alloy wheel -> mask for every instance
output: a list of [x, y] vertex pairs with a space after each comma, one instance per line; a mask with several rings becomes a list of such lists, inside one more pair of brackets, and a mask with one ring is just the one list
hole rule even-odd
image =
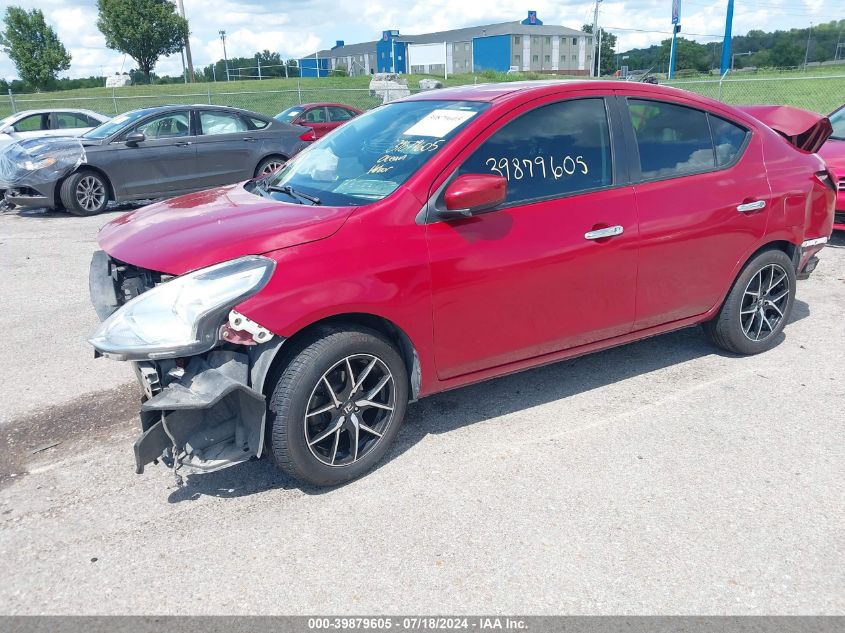
[[284, 166], [284, 162], [280, 161], [272, 161], [265, 163], [258, 177], [264, 177], [270, 175], [280, 169]]
[[764, 341], [774, 334], [783, 320], [790, 293], [790, 284], [787, 272], [778, 264], [768, 264], [762, 268], [751, 278], [744, 292], [739, 317], [742, 330], [745, 336], [750, 340], [756, 342]]
[[75, 193], [76, 199], [81, 208], [89, 212], [99, 210], [103, 205], [106, 199], [106, 194], [105, 187], [101, 181], [93, 176], [84, 176], [77, 184]]
[[379, 443], [392, 421], [395, 404], [395, 385], [393, 376], [384, 361], [370, 354], [353, 354], [339, 361], [324, 373], [313, 389], [306, 408], [304, 426], [306, 442], [313, 456], [326, 465], [337, 467], [351, 465], [363, 458]]

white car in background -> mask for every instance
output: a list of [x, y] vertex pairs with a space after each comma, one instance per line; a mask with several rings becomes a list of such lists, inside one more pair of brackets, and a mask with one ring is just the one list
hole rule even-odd
[[17, 141], [43, 136], [79, 136], [111, 118], [89, 110], [69, 108], [59, 109], [28, 110], [16, 113], [0, 120], [0, 150]]

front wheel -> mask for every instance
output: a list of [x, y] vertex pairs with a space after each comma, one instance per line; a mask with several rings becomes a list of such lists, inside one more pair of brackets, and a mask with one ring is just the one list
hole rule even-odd
[[264, 159], [260, 162], [255, 171], [255, 178], [261, 178], [266, 177], [274, 173], [280, 169], [285, 165], [286, 161], [282, 156], [271, 156]]
[[103, 176], [93, 170], [81, 170], [69, 176], [62, 184], [60, 190], [60, 200], [69, 213], [79, 216], [90, 216], [98, 214], [106, 210], [109, 200], [109, 188]]
[[773, 347], [790, 316], [794, 301], [796, 285], [795, 269], [792, 260], [781, 250], [767, 250], [754, 257], [745, 267], [736, 280], [719, 313], [714, 319], [704, 324], [705, 330], [712, 342], [723, 349], [735, 353], [748, 355], [760, 353]]
[[371, 469], [381, 460], [396, 436], [404, 417], [408, 399], [408, 376], [403, 360], [393, 345], [378, 333], [368, 328], [345, 328], [329, 327], [318, 330], [309, 339], [302, 342], [277, 381], [268, 405], [268, 420], [271, 426], [271, 450], [276, 462], [285, 472], [302, 481], [319, 486], [335, 485], [357, 478]]

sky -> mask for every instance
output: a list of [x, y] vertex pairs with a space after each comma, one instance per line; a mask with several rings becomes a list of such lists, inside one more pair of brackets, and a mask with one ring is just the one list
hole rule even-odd
[[[500, 0], [494, 4], [484, 0], [429, 0], [403, 5], [397, 1], [338, 2], [334, 0], [289, 0], [283, 3], [272, 0], [184, 0], [186, 15], [189, 21], [194, 64], [197, 69], [224, 57], [218, 30], [226, 29], [228, 58], [253, 55], [258, 50], [270, 49], [287, 57], [300, 57], [331, 46], [339, 39], [352, 43], [377, 39], [383, 30], [395, 28], [408, 35], [469, 26], [525, 19], [528, 9], [535, 10], [545, 23], [577, 28], [592, 21], [594, 2], [571, 0]], [[72, 56], [71, 68], [60, 76], [79, 77], [110, 74], [135, 67], [133, 60], [107, 48], [103, 37], [96, 26], [96, 0], [10, 0], [19, 7], [40, 8]], [[735, 0], [734, 35], [743, 34], [752, 29], [766, 30], [804, 28], [810, 24], [845, 18], [845, 4], [840, 0]], [[671, 26], [671, 0], [605, 0], [601, 3], [600, 24], [619, 37], [617, 50], [648, 46], [668, 37]], [[720, 40], [723, 32], [727, 0], [682, 0], [682, 29], [685, 36], [705, 43]], [[160, 60], [154, 71], [160, 75], [177, 75], [182, 72], [179, 54]], [[10, 80], [17, 76], [13, 63], [0, 51], [0, 76]]]

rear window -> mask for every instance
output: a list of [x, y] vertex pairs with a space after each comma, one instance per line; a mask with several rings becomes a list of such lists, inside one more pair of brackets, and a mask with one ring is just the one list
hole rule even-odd
[[726, 120], [712, 115], [708, 115], [715, 148], [716, 162], [717, 167], [723, 167], [732, 163], [739, 155], [745, 143], [748, 133], [745, 129]]

